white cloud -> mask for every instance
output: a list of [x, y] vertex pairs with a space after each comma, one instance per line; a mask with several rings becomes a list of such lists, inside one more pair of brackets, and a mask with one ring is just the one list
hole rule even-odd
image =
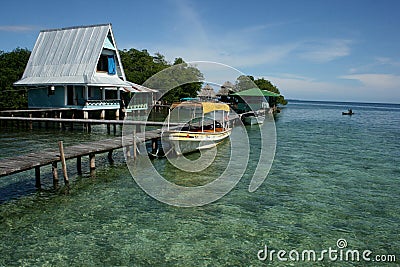
[[312, 78], [299, 75], [286, 73], [277, 75], [263, 76], [278, 87], [283, 95], [288, 99], [319, 100], [342, 101], [375, 102], [400, 103], [400, 76], [385, 74], [369, 74], [349, 75], [338, 77], [342, 79], [355, 79], [361, 83], [357, 85], [344, 83], [340, 80], [331, 82], [321, 81]]
[[396, 70], [400, 65], [400, 61], [397, 61], [399, 60], [388, 57], [375, 57], [370, 63], [350, 68], [348, 73], [352, 74], [364, 72], [372, 72], [375, 70], [379, 70], [383, 67], [395, 68]]
[[353, 74], [351, 75], [345, 75], [340, 77], [340, 78], [345, 79], [357, 80], [358, 81], [363, 85], [366, 87], [378, 89], [399, 89], [400, 91], [400, 76], [398, 75], [386, 74]]
[[31, 26], [25, 26], [19, 25], [21, 26], [15, 25], [14, 26], [8, 25], [3, 25], [1, 26], [0, 27], [0, 31], [11, 32], [23, 32], [32, 31], [37, 29], [37, 27]]
[[324, 40], [308, 42], [304, 42], [299, 50], [300, 50], [299, 54], [301, 58], [311, 61], [321, 63], [327, 62], [343, 57], [350, 55], [350, 45], [352, 42], [351, 40], [339, 39], [335, 39], [333, 40]]

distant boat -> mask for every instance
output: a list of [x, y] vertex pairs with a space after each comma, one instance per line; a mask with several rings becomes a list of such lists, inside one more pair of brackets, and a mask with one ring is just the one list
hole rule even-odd
[[351, 110], [353, 109], [350, 109], [346, 112], [342, 112], [342, 115], [350, 115], [350, 116], [354, 114], [356, 114]]
[[[228, 118], [230, 109], [229, 105], [223, 103], [213, 102], [185, 101], [187, 102], [176, 103], [171, 106], [171, 109], [177, 108], [179, 109], [187, 109], [194, 114], [197, 110], [201, 110], [201, 117], [192, 119], [180, 129], [170, 128], [169, 126], [170, 114], [168, 117], [168, 125], [166, 130], [164, 130], [162, 134], [167, 142], [163, 148], [164, 152], [174, 151], [177, 156], [199, 150], [211, 148], [217, 145], [230, 136], [232, 130], [229, 126], [229, 122]], [[216, 117], [216, 112], [221, 112], [220, 116]]]

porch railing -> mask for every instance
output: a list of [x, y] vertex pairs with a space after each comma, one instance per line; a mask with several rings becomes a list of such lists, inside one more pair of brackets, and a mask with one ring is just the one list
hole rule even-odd
[[144, 103], [140, 104], [128, 105], [127, 110], [146, 110], [148, 109], [148, 105], [147, 103]]
[[119, 108], [120, 106], [120, 100], [116, 99], [108, 99], [106, 100], [86, 100], [85, 105], [86, 108], [95, 108], [99, 107], [112, 108]]

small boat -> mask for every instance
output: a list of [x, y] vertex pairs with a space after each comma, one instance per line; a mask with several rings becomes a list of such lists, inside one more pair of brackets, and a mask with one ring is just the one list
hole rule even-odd
[[[198, 150], [211, 148], [216, 146], [230, 136], [232, 130], [229, 126], [229, 116], [230, 106], [224, 103], [214, 102], [184, 101], [186, 102], [174, 103], [171, 107], [167, 120], [167, 129], [164, 129], [162, 133], [163, 149], [166, 155], [172, 151], [178, 156], [184, 154], [193, 152]], [[175, 117], [179, 118], [186, 114], [190, 116], [190, 117], [184, 125], [178, 128], [171, 128], [169, 124], [171, 119], [171, 112], [175, 113]]]
[[243, 123], [246, 125], [252, 125], [261, 124], [264, 122], [265, 118], [265, 112], [261, 111], [257, 111], [255, 112], [251, 112], [243, 114], [242, 119]]
[[342, 115], [350, 115], [350, 116], [354, 114], [356, 114], [351, 110], [353, 109], [350, 109], [346, 112], [342, 112]]
[[251, 125], [262, 124], [264, 122], [265, 118], [265, 116], [245, 116], [247, 117], [243, 117], [243, 121], [245, 125]]

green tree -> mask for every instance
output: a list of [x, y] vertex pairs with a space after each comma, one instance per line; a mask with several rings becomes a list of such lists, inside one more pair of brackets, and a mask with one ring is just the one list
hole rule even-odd
[[[255, 80], [254, 81], [254, 82], [260, 90], [267, 90], [275, 93], [280, 94], [280, 92], [278, 88], [269, 81], [263, 78]], [[282, 105], [286, 105], [288, 103], [287, 100], [285, 100], [283, 95], [282, 95], [278, 97], [277, 98], [277, 103]]]
[[20, 79], [22, 76], [28, 61], [31, 52], [28, 49], [17, 48], [10, 52], [0, 51], [0, 109], [10, 109], [27, 108], [27, 94], [25, 89], [19, 87], [17, 88], [13, 87], [13, 83]]
[[[200, 91], [202, 85], [201, 81], [204, 80], [203, 74], [194, 66], [184, 62], [183, 58], [176, 58], [174, 62], [173, 66], [162, 71], [157, 74], [146, 81], [145, 86], [158, 89], [163, 93], [165, 93], [162, 98], [165, 102], [172, 103], [178, 101], [182, 98], [191, 97], [196, 97], [198, 92]], [[167, 93], [166, 89], [171, 89]]]
[[164, 56], [157, 52], [154, 57], [150, 55], [147, 50], [140, 51], [136, 49], [132, 48], [128, 50], [119, 51], [122, 63], [125, 73], [127, 80], [138, 84], [142, 84], [149, 78], [160, 71], [168, 67], [169, 65], [165, 59]]
[[242, 91], [247, 90], [253, 88], [257, 87], [256, 86], [254, 82], [254, 77], [252, 76], [240, 75], [235, 82], [235, 91]]

